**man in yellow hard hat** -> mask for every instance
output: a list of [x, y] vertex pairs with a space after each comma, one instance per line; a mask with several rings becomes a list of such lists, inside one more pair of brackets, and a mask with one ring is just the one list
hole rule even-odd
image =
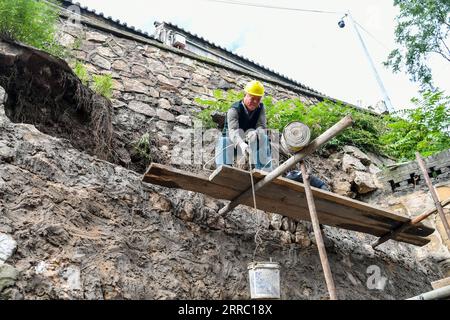
[[[244, 154], [251, 154], [252, 163], [258, 169], [269, 171], [272, 169], [271, 162], [270, 144], [267, 135], [264, 133], [267, 126], [265, 108], [261, 100], [264, 94], [264, 87], [261, 82], [255, 80], [248, 82], [244, 89], [245, 95], [243, 99], [234, 103], [230, 108], [227, 113], [223, 135], [224, 140], [216, 146], [216, 164], [232, 164], [233, 155], [230, 151], [230, 144], [239, 148], [240, 153]], [[222, 151], [222, 159], [217, 159], [220, 155], [218, 151]]]

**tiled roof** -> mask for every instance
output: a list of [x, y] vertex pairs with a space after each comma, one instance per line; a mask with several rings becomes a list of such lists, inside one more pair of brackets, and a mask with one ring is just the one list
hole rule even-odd
[[95, 9], [90, 9], [86, 6], [82, 6], [80, 3], [69, 0], [66, 0], [62, 1], [63, 6], [67, 8], [68, 7], [72, 5], [74, 5], [78, 6], [81, 10], [106, 20], [113, 25], [117, 26], [121, 29], [125, 29], [129, 32], [154, 40], [158, 40], [151, 35], [147, 32], [140, 29], [138, 29], [133, 26], [129, 25], [125, 22], [123, 22], [118, 19], [114, 19], [110, 16], [106, 17], [103, 12], [99, 12], [97, 13]]
[[203, 42], [217, 49], [219, 49], [233, 56], [246, 63], [257, 67], [275, 76], [280, 79], [293, 85], [298, 86], [307, 90], [324, 96], [325, 95], [321, 93], [286, 76], [279, 73], [272, 69], [266, 67], [260, 64], [241, 55], [235, 53], [202, 37], [196, 34], [190, 32], [177, 25], [167, 22], [162, 22], [166, 25], [172, 28], [182, 32]]

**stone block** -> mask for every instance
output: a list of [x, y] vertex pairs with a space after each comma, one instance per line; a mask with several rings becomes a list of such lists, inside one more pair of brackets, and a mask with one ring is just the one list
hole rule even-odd
[[366, 167], [362, 164], [360, 160], [348, 154], [344, 154], [342, 161], [342, 168], [345, 172], [350, 173], [356, 170], [361, 171], [366, 171]]
[[148, 91], [147, 86], [141, 82], [134, 79], [124, 78], [123, 82], [124, 86], [124, 90], [130, 92], [144, 93], [145, 95]]
[[130, 71], [129, 65], [123, 60], [122, 60], [118, 59], [120, 60], [115, 60], [112, 65], [112, 68], [117, 70], [124, 71]]
[[17, 244], [15, 240], [10, 236], [6, 234], [2, 233], [0, 233], [0, 265], [6, 262], [14, 253], [17, 247]]
[[371, 160], [366, 154], [356, 147], [352, 146], [344, 146], [343, 149], [344, 152], [351, 155], [356, 158], [360, 160], [362, 164], [366, 166], [370, 165], [372, 161]]
[[108, 36], [95, 31], [90, 31], [86, 33], [86, 40], [93, 42], [103, 43], [104, 42], [108, 39]]
[[109, 60], [97, 54], [96, 54], [92, 56], [90, 60], [92, 64], [93, 64], [101, 68], [106, 70], [110, 70], [111, 68], [111, 64]]
[[108, 58], [112, 58], [117, 57], [116, 53], [111, 50], [112, 49], [108, 47], [104, 47], [102, 46], [97, 48], [97, 53], [103, 57]]
[[139, 101], [132, 101], [128, 104], [128, 108], [129, 108], [134, 111], [145, 115], [148, 116], [152, 117], [157, 115], [157, 113], [154, 107], [149, 106], [149, 105]]
[[170, 121], [175, 121], [175, 116], [171, 113], [166, 110], [158, 108], [157, 111], [157, 115], [161, 120]]
[[372, 177], [369, 173], [365, 172], [355, 171], [354, 173], [354, 177], [353, 182], [355, 183], [357, 192], [361, 194], [364, 194], [373, 191], [377, 189], [377, 187]]

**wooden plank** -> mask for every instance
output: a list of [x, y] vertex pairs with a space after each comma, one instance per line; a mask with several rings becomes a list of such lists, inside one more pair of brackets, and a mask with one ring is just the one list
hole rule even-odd
[[[314, 196], [317, 197], [317, 207], [319, 218], [323, 224], [366, 233], [377, 236], [381, 236], [390, 230], [391, 226], [396, 223], [400, 224], [408, 219], [369, 205], [352, 199], [348, 199], [313, 187]], [[248, 172], [240, 169], [224, 166], [215, 171], [209, 178], [204, 177], [180, 170], [158, 164], [152, 164], [143, 178], [144, 182], [152, 183], [172, 188], [179, 188], [202, 193], [218, 199], [234, 200], [250, 182], [250, 177]], [[258, 209], [281, 214], [297, 220], [310, 220], [303, 184], [284, 178], [277, 178], [256, 193], [256, 200]], [[409, 233], [400, 233], [395, 240], [421, 246], [430, 241], [420, 236], [427, 235], [435, 230], [422, 226]], [[244, 205], [253, 207], [253, 200], [250, 196], [239, 202]], [[253, 172], [255, 181], [259, 181], [267, 173], [263, 172]], [[370, 214], [364, 211], [368, 210]]]
[[[317, 201], [317, 208], [320, 208], [319, 215], [321, 223], [332, 226], [366, 233], [378, 236], [385, 234], [389, 230], [388, 227], [381, 225], [375, 221], [365, 221], [361, 220], [357, 213], [352, 216], [349, 213], [346, 208], [336, 211], [336, 213], [331, 213], [323, 210], [323, 202]], [[303, 206], [305, 200], [300, 201], [296, 204], [281, 204], [283, 200], [271, 196], [275, 192], [265, 189], [258, 191], [257, 198], [256, 200], [258, 209], [271, 212], [275, 212], [292, 218], [298, 220], [303, 220], [310, 221], [309, 218], [307, 208]], [[419, 242], [415, 242], [416, 235], [401, 234], [395, 240], [404, 240], [410, 244], [412, 240], [416, 244], [425, 244], [430, 241], [420, 238]], [[250, 199], [246, 199], [244, 204], [251, 205]], [[345, 215], [341, 213], [345, 211]]]
[[[234, 189], [239, 192], [247, 190], [251, 185], [251, 181], [249, 172], [241, 169], [225, 165], [222, 165], [213, 172], [209, 177], [209, 181], [223, 186], [227, 186]], [[254, 177], [254, 184], [261, 179]]]
[[212, 183], [205, 177], [203, 177], [170, 167], [154, 163], [152, 163], [143, 178], [144, 182], [155, 184], [171, 188], [178, 188], [192, 191], [206, 194], [215, 198], [230, 200], [234, 199], [239, 193], [236, 191], [226, 187]]
[[[334, 202], [335, 194], [314, 188], [317, 210], [319, 210], [320, 220], [324, 224], [337, 227], [366, 233], [381, 236], [408, 219], [396, 215], [357, 201], [356, 200], [348, 199], [350, 203], [357, 204], [356, 208], [349, 206], [347, 198], [340, 196], [343, 204]], [[274, 212], [299, 220], [305, 220], [309, 221], [310, 218], [306, 203], [303, 184], [284, 178], [277, 178], [270, 184], [258, 191], [256, 195], [256, 202], [258, 208], [265, 211]], [[240, 181], [244, 180], [250, 174], [246, 171], [223, 166], [214, 172], [210, 177], [210, 181], [218, 184], [225, 183], [230, 183], [238, 188]], [[428, 236], [433, 229], [423, 229], [420, 227], [410, 232], [402, 233], [394, 239], [418, 245], [423, 245], [429, 242], [427, 239], [417, 239], [417, 236]], [[254, 173], [255, 182], [259, 180], [267, 173], [258, 171]], [[253, 207], [252, 199], [247, 198], [240, 203]], [[388, 216], [384, 216], [365, 212], [374, 208], [376, 213], [381, 212]], [[317, 196], [323, 195], [322, 199], [318, 201]], [[245, 186], [240, 190], [245, 190]]]
[[[297, 219], [308, 220], [308, 213], [306, 208], [298, 208], [298, 203], [304, 203], [304, 201], [297, 201], [297, 203], [289, 206], [280, 206], [279, 202], [272, 199], [267, 200], [267, 199], [258, 195], [257, 200], [258, 207], [266, 211], [276, 212]], [[206, 188], [202, 185], [205, 183], [205, 178], [200, 178], [194, 175], [186, 173], [188, 179], [184, 180], [182, 179], [184, 186], [178, 180], [176, 185], [166, 182], [165, 185], [171, 187], [181, 187], [190, 190], [204, 193], [222, 199], [231, 199], [233, 196], [226, 197], [227, 193], [222, 190], [216, 191], [217, 184], [213, 184]], [[343, 219], [340, 217], [336, 222], [336, 218], [333, 214], [332, 216], [321, 217], [324, 223], [325, 224], [376, 235], [387, 233], [385, 228], [374, 225], [367, 225], [357, 220], [347, 219]], [[417, 239], [401, 235], [397, 240], [415, 244], [422, 245], [429, 241], [425, 239]], [[280, 190], [271, 191], [272, 186], [268, 186], [260, 190], [264, 192], [263, 197], [266, 192], [272, 194], [277, 194]], [[302, 193], [296, 192], [290, 195], [287, 199], [291, 197], [300, 197], [302, 200]], [[252, 206], [251, 199], [245, 199], [242, 204]], [[248, 172], [241, 170], [240, 172], [248, 177]], [[173, 170], [183, 173], [183, 171], [172, 169]], [[232, 194], [236, 195], [238, 192], [234, 191]], [[157, 176], [162, 173], [156, 173]], [[292, 192], [290, 189], [288, 192]]]
[[[371, 205], [345, 197], [326, 191], [320, 189], [314, 188], [313, 193], [314, 197], [318, 203], [317, 206], [320, 210], [328, 213], [345, 217], [349, 219], [356, 218], [360, 221], [366, 221], [372, 223], [376, 223], [381, 227], [390, 229], [410, 220], [405, 217], [399, 216], [393, 213]], [[291, 190], [295, 192], [302, 193], [304, 192], [304, 187], [302, 183], [283, 178], [277, 178], [273, 183], [283, 190]], [[421, 225], [407, 233], [422, 236], [429, 236], [434, 230], [425, 226]], [[257, 173], [255, 174], [259, 175], [262, 173]]]
[[[314, 197], [318, 210], [323, 214], [327, 214], [332, 217], [337, 216], [341, 219], [346, 219], [353, 223], [361, 222], [363, 227], [369, 225], [374, 228], [378, 226], [379, 232], [388, 231], [409, 220], [408, 218], [402, 217], [395, 214], [374, 206], [329, 192], [316, 188], [312, 188]], [[279, 177], [266, 186], [261, 190], [257, 192], [257, 206], [259, 201], [268, 209], [258, 207], [262, 210], [279, 213], [289, 216], [293, 216], [293, 214], [289, 214], [293, 207], [299, 206], [304, 209], [296, 213], [302, 221], [309, 215], [306, 204], [306, 199], [304, 196], [304, 188], [303, 184], [289, 179]], [[249, 172], [228, 166], [221, 166], [210, 176], [209, 180], [214, 183], [222, 185], [232, 185], [237, 189], [242, 191], [247, 189], [246, 177], [249, 176]], [[423, 236], [427, 236], [433, 232], [433, 229], [422, 226], [418, 226], [417, 228], [406, 232], [408, 234]], [[263, 171], [254, 171], [254, 180], [259, 181], [267, 174]], [[333, 225], [332, 219], [327, 221], [327, 224]], [[267, 202], [259, 198], [268, 198]], [[245, 183], [240, 187], [242, 180]], [[247, 205], [248, 201], [242, 203]]]

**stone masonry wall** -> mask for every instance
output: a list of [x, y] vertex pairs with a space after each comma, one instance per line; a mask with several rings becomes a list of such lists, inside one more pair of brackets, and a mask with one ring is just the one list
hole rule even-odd
[[[214, 89], [232, 89], [240, 91], [251, 78], [238, 72], [178, 53], [162, 49], [156, 46], [118, 37], [86, 26], [79, 28], [62, 24], [62, 43], [73, 51], [73, 58], [84, 63], [91, 74], [111, 74], [114, 80], [114, 91], [112, 100], [114, 107], [114, 126], [123, 138], [123, 142], [118, 151], [125, 164], [130, 163], [131, 142], [137, 140], [145, 133], [149, 133], [159, 148], [161, 162], [170, 158], [173, 148], [190, 134], [186, 130], [192, 127], [195, 114], [203, 108], [194, 101], [195, 98], [212, 98]], [[268, 94], [280, 99], [297, 97], [307, 104], [319, 102], [317, 98], [299, 94], [284, 87], [263, 81]], [[216, 137], [211, 137], [207, 142], [211, 148]], [[209, 151], [208, 156], [213, 156]]]

